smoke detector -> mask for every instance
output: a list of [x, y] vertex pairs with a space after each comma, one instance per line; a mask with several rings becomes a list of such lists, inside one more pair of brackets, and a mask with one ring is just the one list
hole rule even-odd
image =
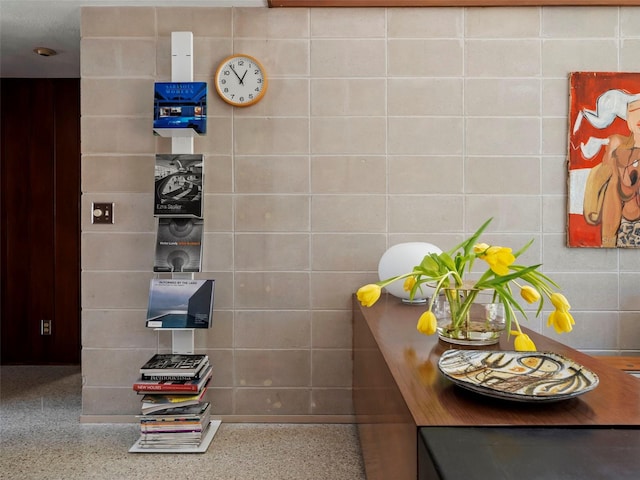
[[41, 56], [47, 57], [56, 55], [58, 53], [54, 50], [46, 47], [37, 47], [35, 48], [34, 48], [33, 52]]

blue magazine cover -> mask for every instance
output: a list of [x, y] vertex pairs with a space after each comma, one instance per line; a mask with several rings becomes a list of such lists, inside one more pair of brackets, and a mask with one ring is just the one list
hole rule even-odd
[[154, 132], [161, 135], [163, 131], [178, 132], [182, 129], [186, 132], [193, 131], [201, 135], [206, 134], [207, 86], [206, 82], [160, 82], [155, 84], [154, 107]]

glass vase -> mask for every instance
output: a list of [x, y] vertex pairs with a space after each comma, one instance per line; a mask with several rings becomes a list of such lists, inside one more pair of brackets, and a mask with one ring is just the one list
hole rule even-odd
[[434, 300], [433, 311], [437, 320], [437, 331], [440, 338], [446, 342], [459, 345], [490, 345], [498, 343], [501, 335], [506, 327], [504, 307], [501, 303], [492, 302], [493, 297], [492, 292], [469, 289], [453, 289], [443, 289], [438, 297]]

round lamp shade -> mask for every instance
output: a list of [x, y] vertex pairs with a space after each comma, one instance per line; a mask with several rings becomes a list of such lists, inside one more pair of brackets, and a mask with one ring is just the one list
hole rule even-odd
[[[419, 265], [427, 254], [434, 253], [438, 254], [442, 252], [438, 247], [432, 244], [423, 242], [408, 242], [394, 245], [387, 250], [382, 256], [379, 262], [378, 268], [378, 272], [380, 280], [407, 273], [413, 270], [415, 266]], [[405, 291], [403, 287], [405, 279], [400, 279], [386, 286], [386, 290], [392, 295], [402, 299], [406, 302], [410, 302], [410, 292]], [[415, 294], [412, 301], [423, 303], [433, 292], [433, 288], [423, 286], [415, 292]]]

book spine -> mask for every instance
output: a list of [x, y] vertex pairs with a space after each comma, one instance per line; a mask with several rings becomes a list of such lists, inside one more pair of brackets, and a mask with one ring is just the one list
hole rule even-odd
[[197, 375], [194, 376], [190, 375], [154, 375], [142, 374], [141, 377], [143, 380], [154, 381], [171, 381], [194, 380], [199, 380], [201, 376]]
[[176, 385], [154, 384], [134, 384], [133, 387], [134, 390], [144, 392], [161, 392], [165, 393], [186, 392], [198, 392], [198, 385]]

